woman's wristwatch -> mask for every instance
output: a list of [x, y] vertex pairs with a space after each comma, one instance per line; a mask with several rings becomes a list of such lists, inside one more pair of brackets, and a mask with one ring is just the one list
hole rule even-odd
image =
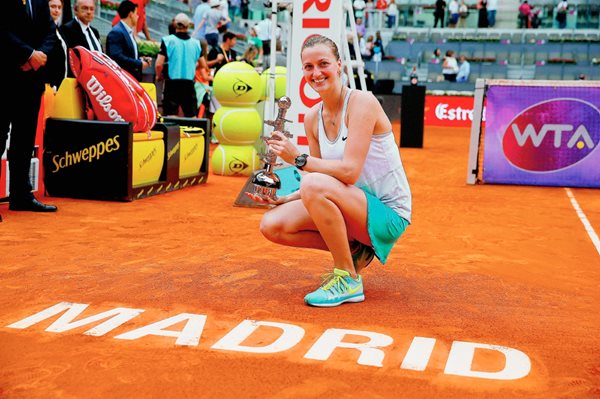
[[294, 164], [298, 169], [303, 170], [303, 168], [306, 164], [307, 163], [307, 159], [309, 155], [305, 154], [301, 154], [295, 158]]

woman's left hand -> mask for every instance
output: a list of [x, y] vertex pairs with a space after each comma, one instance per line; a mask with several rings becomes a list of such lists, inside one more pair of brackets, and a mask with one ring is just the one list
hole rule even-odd
[[293, 164], [296, 158], [300, 153], [296, 147], [292, 143], [284, 134], [278, 131], [272, 131], [271, 138], [267, 140], [267, 142], [269, 149], [284, 161], [288, 163]]

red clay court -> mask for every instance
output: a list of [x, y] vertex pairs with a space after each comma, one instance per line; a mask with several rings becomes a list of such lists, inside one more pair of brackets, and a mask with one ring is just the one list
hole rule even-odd
[[318, 285], [320, 275], [332, 269], [330, 256], [321, 252], [272, 245], [257, 230], [263, 210], [232, 206], [247, 178], [210, 175], [205, 184], [128, 203], [45, 198], [60, 207], [57, 214], [15, 213], [0, 205], [4, 221], [0, 226], [0, 398], [313, 398], [600, 398], [600, 286], [600, 253], [591, 233], [600, 231], [600, 196], [597, 189], [492, 185], [469, 186], [465, 183], [469, 140], [468, 129], [427, 128], [424, 149], [400, 149], [413, 193], [413, 223], [394, 249], [385, 268], [375, 261], [364, 273], [366, 302], [327, 309], [306, 307], [302, 297]]

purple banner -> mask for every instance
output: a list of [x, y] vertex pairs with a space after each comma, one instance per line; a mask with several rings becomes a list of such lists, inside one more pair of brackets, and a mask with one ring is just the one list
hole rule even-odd
[[483, 173], [483, 183], [517, 184], [578, 187], [600, 187], [600, 110], [600, 87], [507, 86], [490, 86], [487, 91], [486, 120], [484, 140]]

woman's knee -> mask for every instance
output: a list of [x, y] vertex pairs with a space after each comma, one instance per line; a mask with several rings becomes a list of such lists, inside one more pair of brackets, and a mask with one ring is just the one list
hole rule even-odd
[[271, 241], [276, 242], [281, 235], [283, 225], [279, 222], [279, 218], [275, 217], [272, 213], [266, 212], [261, 221], [259, 229], [261, 233], [266, 238]]
[[330, 192], [334, 184], [335, 179], [327, 175], [319, 173], [311, 173], [304, 175], [300, 183], [300, 195], [303, 201], [315, 199], [324, 199]]

